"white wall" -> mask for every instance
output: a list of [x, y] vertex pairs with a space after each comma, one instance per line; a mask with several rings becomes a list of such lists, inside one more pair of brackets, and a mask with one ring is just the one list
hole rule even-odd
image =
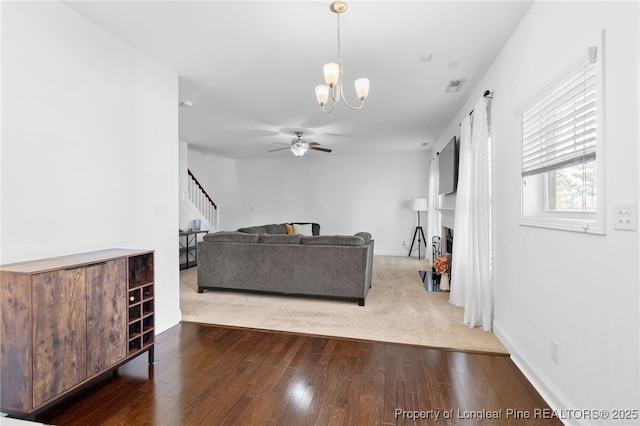
[[156, 326], [158, 333], [180, 321], [179, 301], [177, 241], [178, 215], [178, 168], [177, 77], [58, 2], [2, 2], [2, 65], [1, 226], [1, 263], [9, 263], [115, 247], [155, 249], [156, 309]]
[[[352, 234], [362, 231], [371, 232], [375, 240], [375, 252], [379, 255], [407, 255], [408, 251], [402, 246], [403, 241], [410, 245], [417, 219], [409, 204], [411, 198], [427, 198], [428, 156], [426, 152], [352, 155], [308, 154], [301, 158], [287, 157], [230, 160], [191, 150], [189, 154], [189, 166], [207, 188], [213, 187], [214, 198], [220, 197], [219, 205], [221, 209], [220, 229], [231, 230], [246, 226], [295, 221], [321, 223], [321, 234]], [[426, 225], [426, 214], [422, 213], [422, 223]]]
[[[640, 409], [639, 244], [638, 233], [613, 230], [613, 203], [639, 199], [639, 112], [638, 99], [639, 47], [638, 2], [536, 2], [456, 119], [450, 126], [451, 133], [456, 130], [460, 121], [486, 89], [493, 89], [492, 117], [494, 208], [495, 333], [510, 350], [514, 359], [554, 408], [591, 409]], [[520, 133], [515, 111], [586, 52], [587, 47], [599, 44], [601, 28], [606, 29], [606, 200], [598, 196], [607, 215], [607, 236], [601, 236], [520, 226]], [[617, 421], [610, 419], [586, 420], [565, 419], [567, 424], [637, 424], [637, 420]], [[550, 340], [559, 344], [559, 364], [550, 359]], [[448, 135], [437, 143], [442, 146], [448, 139]]]

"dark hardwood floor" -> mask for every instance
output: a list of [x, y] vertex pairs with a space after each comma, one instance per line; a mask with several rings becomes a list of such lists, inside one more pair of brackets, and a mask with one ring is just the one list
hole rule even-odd
[[[545, 420], [539, 416], [548, 406], [507, 356], [464, 353], [393, 344], [183, 323], [157, 336], [154, 365], [148, 366], [146, 355], [140, 356], [94, 386], [37, 416], [38, 421], [59, 425], [417, 425], [530, 424], [562, 424], [556, 419]], [[488, 420], [489, 415], [500, 418]], [[516, 415], [529, 418], [515, 419]]]

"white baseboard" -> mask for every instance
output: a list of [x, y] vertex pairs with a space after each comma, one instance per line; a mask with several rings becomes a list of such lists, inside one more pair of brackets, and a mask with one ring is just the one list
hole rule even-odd
[[6, 417], [8, 415], [5, 413], [0, 413], [0, 425], [3, 426], [30, 426], [43, 425], [42, 423], [32, 422], [25, 420], [18, 419]]
[[[384, 256], [388, 256], [407, 257], [408, 253], [408, 251], [407, 250], [397, 251], [377, 251], [374, 247], [374, 255]], [[424, 254], [422, 255], [420, 260], [427, 262], [431, 261], [430, 260], [430, 252], [429, 254], [429, 258], [425, 260]], [[415, 258], [417, 261], [417, 255], [412, 255], [411, 257]]]
[[493, 332], [510, 354], [511, 359], [517, 367], [529, 381], [536, 390], [547, 403], [551, 409], [559, 413], [559, 417], [563, 424], [569, 426], [584, 426], [589, 425], [583, 419], [565, 418], [562, 414], [572, 409], [570, 404], [551, 382], [538, 370], [527, 356], [508, 334], [503, 330], [499, 323], [494, 322], [493, 327]]
[[155, 334], [157, 335], [180, 323], [182, 319], [182, 313], [180, 309], [173, 311], [173, 315], [167, 314], [165, 313], [161, 318], [156, 315]]

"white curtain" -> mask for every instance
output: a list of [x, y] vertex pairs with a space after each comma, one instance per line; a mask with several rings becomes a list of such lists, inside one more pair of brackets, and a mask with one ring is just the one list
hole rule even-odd
[[464, 308], [464, 323], [470, 327], [480, 327], [486, 331], [492, 331], [493, 309], [493, 285], [490, 264], [491, 255], [490, 174], [490, 139], [488, 122], [487, 99], [483, 97], [477, 103], [474, 108], [473, 116], [466, 116], [461, 124], [461, 136], [458, 185], [457, 189], [454, 225], [455, 235], [452, 259], [452, 277], [450, 303]]
[[[434, 155], [434, 157], [430, 162], [430, 167], [428, 191], [428, 206], [429, 210], [428, 215], [426, 242], [427, 249], [427, 253], [430, 253], [432, 249], [432, 240], [433, 236], [440, 236], [441, 232], [440, 212], [436, 209], [439, 207], [439, 159], [437, 155]], [[428, 258], [432, 255], [428, 254], [424, 257]]]

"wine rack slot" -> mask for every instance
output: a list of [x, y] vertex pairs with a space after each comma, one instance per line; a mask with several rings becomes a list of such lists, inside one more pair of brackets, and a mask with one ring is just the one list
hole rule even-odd
[[143, 347], [146, 347], [154, 343], [154, 333], [152, 332], [148, 332], [143, 334], [142, 339]]
[[141, 300], [141, 294], [140, 289], [129, 290], [129, 303], [130, 305], [138, 302]]
[[139, 321], [137, 321], [129, 325], [129, 338], [131, 339], [136, 337], [141, 334], [141, 326]]
[[153, 314], [154, 311], [153, 300], [149, 300], [144, 302], [143, 303], [142, 305], [143, 309], [143, 315], [146, 316]]
[[144, 285], [142, 292], [144, 301], [145, 300], [146, 300], [154, 297], [153, 286], [154, 285], [147, 285], [145, 287]]
[[143, 328], [142, 328], [144, 332], [149, 332], [147, 331], [153, 330], [154, 326], [154, 320], [153, 316], [148, 316], [143, 319]]
[[141, 317], [141, 308], [139, 304], [138, 305], [130, 306], [129, 309], [129, 321], [130, 323], [135, 320], [139, 320]]

